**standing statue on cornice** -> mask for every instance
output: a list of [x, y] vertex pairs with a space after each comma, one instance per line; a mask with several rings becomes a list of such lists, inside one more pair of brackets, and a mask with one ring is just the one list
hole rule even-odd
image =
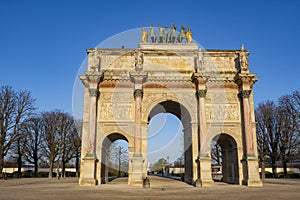
[[140, 72], [142, 70], [144, 59], [143, 53], [139, 50], [135, 53], [135, 67], [136, 71]]
[[243, 71], [248, 71], [248, 60], [247, 55], [249, 54], [245, 51], [244, 46], [244, 44], [242, 44], [241, 51], [240, 49], [239, 55], [240, 69]]
[[144, 43], [148, 43], [148, 31], [144, 28], [142, 28], [141, 42]]
[[203, 57], [203, 53], [202, 51], [198, 51], [195, 56], [195, 64], [196, 72], [201, 72], [203, 69], [204, 58]]
[[172, 28], [169, 40], [169, 43], [175, 43], [176, 41], [176, 25], [174, 24], [172, 24]]
[[166, 24], [164, 31], [164, 43], [168, 43], [168, 40], [169, 36], [168, 38], [169, 32], [169, 30], [167, 25]]
[[185, 34], [187, 43], [191, 43], [192, 41], [192, 37], [191, 28], [189, 27], [187, 32]]
[[180, 32], [179, 33], [177, 37], [177, 41], [178, 43], [182, 43], [184, 38], [186, 38], [185, 33], [185, 26], [181, 26]]
[[150, 31], [150, 35], [151, 41], [152, 43], [156, 43], [157, 38], [156, 35], [155, 31], [152, 25], [149, 26]]
[[164, 32], [161, 25], [159, 23], [158, 26], [159, 31], [158, 36], [158, 43], [163, 43], [164, 41]]

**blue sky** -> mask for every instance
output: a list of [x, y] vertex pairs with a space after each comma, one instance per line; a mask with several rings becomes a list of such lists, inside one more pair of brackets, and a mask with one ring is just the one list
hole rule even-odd
[[255, 103], [262, 102], [268, 99], [275, 100], [282, 95], [290, 93], [300, 87], [299, 75], [300, 67], [298, 63], [300, 38], [300, 16], [299, 12], [300, 2], [296, 0], [234, 1], [236, 0], [218, 1], [154, 1], [123, 1], [119, 0], [109, 1], [84, 1], [72, 0], [52, 1], [42, 0], [38, 1], [2, 0], [0, 6], [0, 85], [12, 85], [16, 90], [23, 89], [29, 89], [37, 100], [37, 105], [40, 110], [60, 109], [72, 113], [72, 90], [77, 71], [86, 55], [85, 50], [96, 45], [115, 34], [131, 29], [160, 24], [167, 25], [175, 24], [188, 26], [192, 28], [193, 38], [197, 41], [206, 49], [239, 49], [242, 43], [246, 44], [245, 48], [251, 52], [249, 59], [250, 70], [255, 73], [261, 79], [254, 86]]

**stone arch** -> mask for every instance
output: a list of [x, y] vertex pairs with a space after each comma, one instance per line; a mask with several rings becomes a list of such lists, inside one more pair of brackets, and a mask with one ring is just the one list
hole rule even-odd
[[228, 129], [224, 128], [219, 130], [216, 130], [212, 129], [209, 133], [205, 141], [205, 144], [207, 144], [206, 148], [210, 148], [210, 145], [211, 141], [212, 141], [222, 134], [225, 134], [229, 136], [235, 141], [237, 145], [238, 153], [242, 153], [242, 142], [243, 142], [239, 132], [237, 131], [233, 132], [235, 131]]
[[170, 100], [166, 100], [168, 101], [162, 101], [158, 103], [154, 106], [152, 108], [149, 112], [148, 115], [148, 124], [151, 119], [151, 118], [160, 113], [170, 113], [176, 116], [181, 122], [183, 126], [184, 138], [184, 152], [185, 174], [185, 182], [192, 184], [193, 182], [193, 174], [194, 176], [193, 167], [193, 141], [191, 123], [191, 115], [187, 108], [183, 105], [178, 102]]
[[[189, 113], [190, 121], [191, 123], [195, 123], [197, 121], [197, 117], [195, 114], [197, 110], [196, 109], [191, 107], [187, 102], [178, 100], [175, 96], [171, 95], [170, 96], [162, 94], [158, 97], [154, 98], [153, 97], [149, 103], [143, 104], [143, 110], [142, 121], [145, 123], [149, 122], [149, 116], [151, 112], [154, 108], [155, 107], [162, 102], [176, 102], [182, 106], [182, 108], [187, 112], [185, 113]], [[193, 92], [192, 94], [194, 94]], [[176, 115], [175, 113], [174, 115]]]
[[107, 160], [107, 152], [111, 144], [117, 140], [123, 140], [127, 142], [129, 147], [129, 141], [127, 137], [123, 134], [115, 132], [116, 133], [112, 133], [106, 136], [103, 140], [101, 148], [101, 173], [100, 171], [101, 183], [103, 184], [107, 182], [108, 182], [108, 177]]
[[221, 147], [222, 157], [222, 168], [223, 182], [233, 184], [239, 184], [239, 174], [238, 151], [238, 145], [235, 139], [230, 135], [226, 133], [220, 133], [213, 137], [212, 141], [216, 141], [217, 144]]

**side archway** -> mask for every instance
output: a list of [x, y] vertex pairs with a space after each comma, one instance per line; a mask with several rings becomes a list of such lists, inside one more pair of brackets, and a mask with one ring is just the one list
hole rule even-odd
[[[216, 135], [212, 140], [211, 145], [212, 143], [212, 157], [216, 156], [218, 157], [219, 155], [219, 163], [217, 162], [220, 166], [220, 170], [222, 173], [222, 178], [221, 180], [225, 183], [235, 184], [239, 184], [239, 174], [238, 157], [238, 153], [237, 144], [234, 138], [228, 134], [224, 133], [223, 133]], [[216, 154], [213, 156], [214, 152]]]
[[116, 133], [112, 133], [105, 137], [102, 143], [101, 158], [101, 184], [104, 184], [108, 182], [109, 181], [108, 176], [108, 153], [109, 153], [108, 151], [112, 143], [118, 140], [123, 140], [127, 142], [129, 142], [129, 141], [126, 136], [122, 135], [124, 134]]

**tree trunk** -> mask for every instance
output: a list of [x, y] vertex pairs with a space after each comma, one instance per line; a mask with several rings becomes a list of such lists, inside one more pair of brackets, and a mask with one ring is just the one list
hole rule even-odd
[[276, 165], [272, 163], [272, 168], [273, 178], [277, 178], [277, 170]]
[[265, 162], [263, 159], [261, 162], [261, 179], [265, 179]]
[[75, 163], [76, 171], [76, 177], [79, 177], [79, 153], [80, 152], [76, 151], [76, 159]]
[[54, 159], [51, 158], [50, 160], [49, 173], [48, 177], [50, 180], [53, 176], [52, 172], [53, 170]]
[[283, 164], [284, 178], [289, 178], [287, 171], [287, 161], [285, 161], [281, 164]]
[[4, 172], [3, 171], [4, 165], [4, 155], [3, 150], [0, 146], [0, 173]]
[[22, 155], [19, 151], [18, 156], [17, 162], [18, 166], [18, 178], [21, 178], [21, 175], [22, 171], [21, 173], [22, 167]]
[[34, 161], [34, 177], [37, 177], [38, 171], [38, 162]]
[[38, 156], [36, 152], [34, 152], [34, 177], [37, 177], [38, 169]]
[[65, 172], [66, 164], [64, 160], [62, 160], [62, 176], [61, 174], [62, 178], [65, 178]]

